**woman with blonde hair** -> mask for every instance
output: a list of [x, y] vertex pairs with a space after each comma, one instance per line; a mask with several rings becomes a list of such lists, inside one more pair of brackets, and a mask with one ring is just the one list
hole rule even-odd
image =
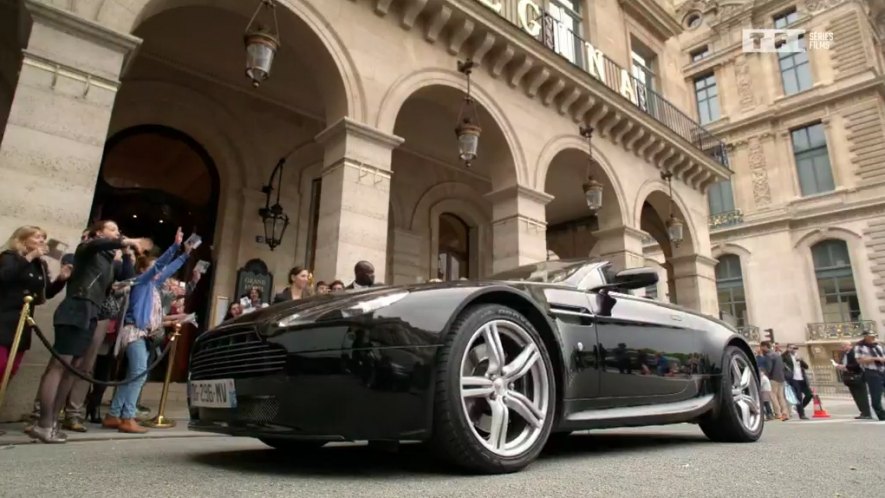
[[24, 355], [31, 345], [32, 333], [29, 326], [23, 332], [15, 358], [10, 358], [10, 351], [18, 324], [23, 304], [23, 297], [30, 296], [34, 298], [31, 309], [31, 317], [35, 306], [43, 304], [63, 290], [65, 283], [71, 272], [71, 265], [63, 265], [59, 275], [54, 281], [50, 280], [47, 264], [42, 258], [47, 252], [47, 233], [37, 226], [23, 226], [14, 231], [0, 253], [0, 375], [4, 371], [9, 362], [13, 362], [12, 376], [16, 373]]

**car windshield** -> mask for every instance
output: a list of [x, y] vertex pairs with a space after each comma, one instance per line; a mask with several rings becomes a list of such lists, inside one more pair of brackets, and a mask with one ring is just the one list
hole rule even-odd
[[541, 283], [564, 283], [592, 262], [583, 258], [582, 260], [567, 260], [549, 261], [525, 266], [493, 275], [489, 278], [493, 280], [516, 281], [521, 281]]

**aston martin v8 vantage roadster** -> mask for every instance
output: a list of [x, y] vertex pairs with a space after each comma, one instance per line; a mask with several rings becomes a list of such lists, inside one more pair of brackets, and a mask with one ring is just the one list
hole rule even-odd
[[760, 437], [764, 425], [755, 355], [743, 337], [727, 323], [676, 306], [629, 294], [658, 282], [655, 270], [643, 268], [615, 272], [607, 261], [550, 261], [523, 267], [483, 280], [381, 287], [315, 297], [275, 305], [224, 323], [200, 336], [193, 346], [189, 374], [190, 429], [256, 438], [281, 451], [308, 451], [333, 441], [424, 441], [444, 459], [478, 473], [502, 473], [520, 470], [533, 461], [551, 436], [562, 437], [575, 430], [693, 422], [714, 442], [753, 442]]

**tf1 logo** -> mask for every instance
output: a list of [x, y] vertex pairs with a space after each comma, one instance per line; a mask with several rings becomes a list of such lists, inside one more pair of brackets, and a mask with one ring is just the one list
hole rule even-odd
[[742, 50], [746, 53], [771, 53], [786, 52], [790, 53], [801, 52], [805, 52], [806, 50], [803, 38], [806, 32], [804, 29], [744, 29], [742, 32]]

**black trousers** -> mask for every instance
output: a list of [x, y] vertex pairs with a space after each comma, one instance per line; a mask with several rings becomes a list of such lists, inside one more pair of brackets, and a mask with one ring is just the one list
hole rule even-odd
[[864, 377], [871, 399], [873, 409], [880, 420], [885, 420], [885, 411], [882, 404], [883, 393], [885, 393], [885, 376], [877, 371], [871, 370], [864, 370]]
[[796, 406], [797, 411], [801, 417], [805, 417], [805, 407], [810, 404], [813, 398], [813, 395], [806, 380], [796, 381], [798, 380], [788, 379], [787, 381], [792, 388], [799, 402]]
[[866, 417], [871, 417], [869, 397], [868, 396], [868, 389], [865, 381], [862, 379], [852, 384], [846, 384], [858, 409], [859, 409], [861, 416]]

